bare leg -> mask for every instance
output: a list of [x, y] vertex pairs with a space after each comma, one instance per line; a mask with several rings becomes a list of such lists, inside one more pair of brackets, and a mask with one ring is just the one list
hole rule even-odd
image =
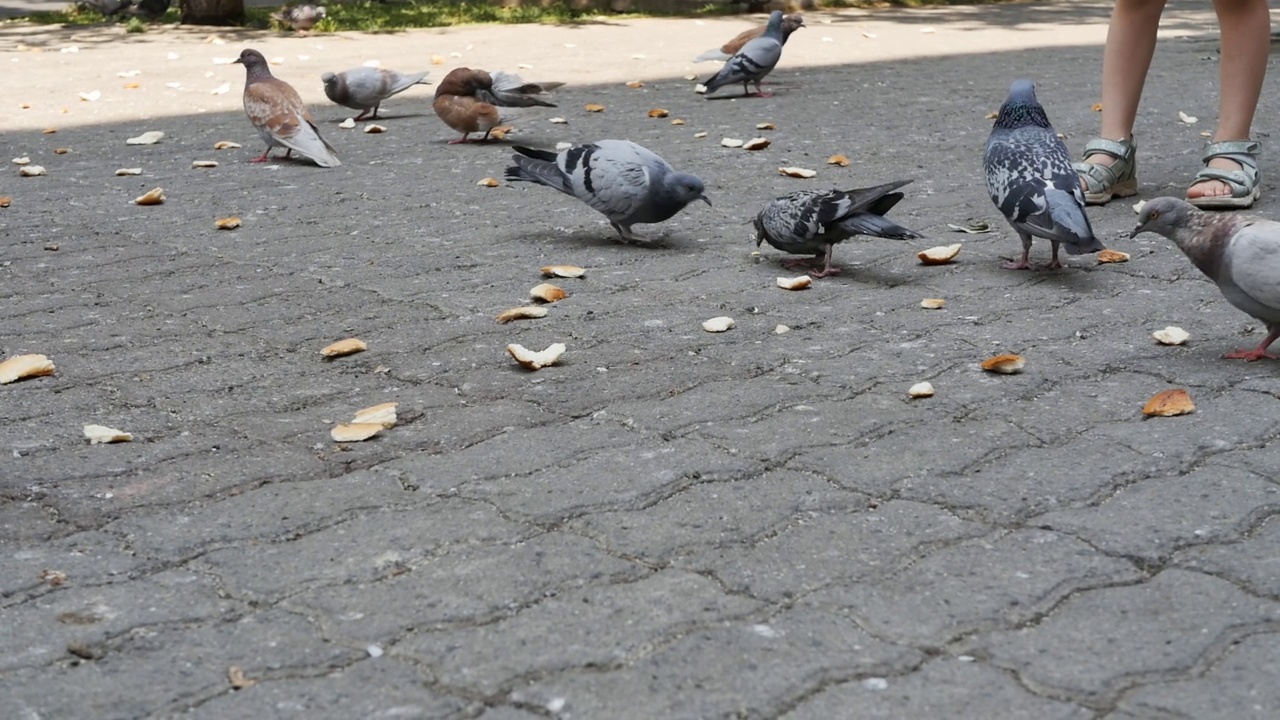
[[[1101, 138], [1130, 141], [1132, 137], [1132, 130], [1145, 80], [1155, 49], [1159, 21], [1166, 0], [1116, 0], [1109, 26], [1103, 60]], [[1105, 166], [1113, 165], [1115, 158], [1104, 154], [1093, 154], [1084, 159], [1088, 162]]]
[[[1219, 20], [1221, 53], [1218, 125], [1212, 138], [1214, 142], [1248, 139], [1266, 71], [1270, 46], [1270, 18], [1267, 0], [1215, 0], [1214, 5]], [[1231, 194], [1231, 187], [1220, 180], [1205, 180], [1191, 185], [1186, 197], [1227, 196]], [[1213, 158], [1208, 166], [1225, 170], [1241, 170], [1239, 164], [1227, 158]]]
[[1280, 359], [1275, 355], [1266, 352], [1267, 348], [1280, 337], [1280, 325], [1270, 330], [1268, 335], [1257, 348], [1250, 350], [1239, 350], [1225, 354], [1221, 357], [1227, 359], [1243, 359], [1250, 362], [1265, 358], [1270, 359]]
[[468, 138], [469, 133], [464, 133], [460, 139], [451, 140], [448, 144], [464, 144], [470, 142]]
[[261, 156], [252, 159], [248, 162], [255, 163], [262, 163], [266, 162], [270, 160], [270, 152], [271, 148], [268, 147]]
[[761, 83], [758, 81], [754, 81], [757, 96], [763, 98], [767, 98], [772, 97], [772, 93], [765, 93], [761, 88]]
[[1019, 270], [1030, 270], [1032, 267], [1029, 259], [1029, 255], [1032, 244], [1032, 239], [1030, 235], [1020, 232], [1019, 234], [1021, 238], [1023, 246], [1023, 251], [1019, 261], [1007, 263], [1002, 266], [1006, 269]]

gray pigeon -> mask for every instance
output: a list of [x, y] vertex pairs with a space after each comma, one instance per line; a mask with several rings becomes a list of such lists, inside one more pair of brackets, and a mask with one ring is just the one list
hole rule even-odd
[[630, 225], [641, 223], [657, 223], [669, 219], [694, 200], [710, 201], [704, 194], [704, 184], [698, 177], [677, 171], [657, 154], [633, 142], [617, 140], [602, 140], [595, 143], [575, 146], [556, 153], [515, 146], [514, 166], [506, 168], [505, 175], [508, 180], [533, 182], [551, 187], [579, 199], [607, 217], [624, 242], [650, 242], [645, 238], [632, 234]]
[[1280, 222], [1233, 214], [1206, 213], [1178, 198], [1160, 197], [1144, 204], [1131, 238], [1142, 232], [1155, 232], [1172, 240], [1202, 273], [1214, 281], [1228, 302], [1267, 325], [1268, 334], [1255, 349], [1225, 353], [1222, 358], [1252, 361], [1263, 358], [1278, 359], [1265, 350], [1280, 337]]
[[96, 11], [105, 16], [108, 17], [124, 12], [133, 7], [133, 0], [79, 0], [79, 5], [86, 8]]
[[[767, 26], [761, 25], [744, 31], [740, 33], [721, 47], [707, 51], [695, 57], [692, 62], [698, 63], [709, 61], [726, 61], [742, 49], [745, 44], [751, 40], [761, 36], [764, 32]], [[790, 36], [795, 30], [806, 27], [802, 14], [790, 14], [783, 16], [781, 42], [784, 46]]]
[[161, 18], [169, 9], [171, 5], [171, 0], [138, 0], [128, 12], [133, 15], [143, 17], [151, 21]]
[[282, 7], [278, 12], [271, 14], [271, 18], [296, 30], [301, 34], [311, 29], [321, 20], [328, 16], [325, 7], [308, 3], [300, 5]]
[[[857, 235], [899, 239], [920, 238], [919, 234], [898, 225], [883, 216], [905, 196], [896, 190], [912, 181], [903, 180], [869, 188], [847, 190], [801, 190], [773, 200], [754, 218], [758, 246], [765, 241], [782, 252], [814, 254], [814, 258], [783, 258], [783, 265], [789, 268], [810, 266], [809, 275], [818, 278], [841, 272], [831, 264], [834, 245]], [[824, 262], [821, 270], [816, 269], [817, 262]]]
[[408, 75], [391, 70], [365, 67], [361, 67], [337, 73], [326, 72], [321, 76], [326, 96], [336, 104], [362, 111], [354, 120], [361, 120], [371, 113], [371, 119], [376, 119], [380, 102], [417, 84], [431, 84], [424, 79], [428, 73], [424, 72]]
[[721, 67], [720, 71], [705, 82], [706, 94], [710, 95], [721, 87], [741, 82], [744, 89], [744, 96], [750, 96], [748, 83], [755, 84], [756, 94], [761, 97], [771, 96], [761, 91], [760, 83], [775, 67], [781, 56], [783, 39], [782, 34], [782, 21], [783, 13], [779, 10], [774, 10], [771, 14], [763, 34], [747, 43]]
[[1034, 85], [1030, 80], [1021, 79], [1013, 82], [1008, 96], [1001, 108], [987, 142], [984, 159], [986, 182], [991, 199], [1021, 238], [1024, 249], [1020, 260], [1004, 265], [1009, 269], [1030, 269], [1029, 255], [1033, 236], [1049, 239], [1052, 245], [1052, 260], [1046, 267], [1053, 269], [1062, 267], [1058, 254], [1060, 245], [1065, 245], [1068, 254], [1095, 253], [1105, 248], [1094, 235], [1084, 208], [1084, 199], [1079, 180], [1065, 146], [1052, 127], [1043, 108], [1036, 99]]

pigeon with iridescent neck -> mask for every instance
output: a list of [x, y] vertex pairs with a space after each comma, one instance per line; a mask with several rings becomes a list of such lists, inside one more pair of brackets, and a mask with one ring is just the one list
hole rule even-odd
[[321, 167], [335, 167], [341, 165], [333, 147], [321, 137], [312, 116], [294, 88], [287, 83], [273, 76], [263, 55], [254, 49], [244, 49], [235, 62], [246, 67], [246, 83], [243, 95], [243, 104], [247, 116], [267, 146], [263, 154], [251, 162], [266, 162], [273, 147], [284, 147], [287, 159], [294, 151], [309, 158]]
[[677, 171], [657, 154], [633, 142], [618, 140], [602, 140], [594, 143], [574, 146], [557, 153], [516, 146], [513, 158], [515, 165], [506, 168], [506, 179], [513, 181], [525, 181], [545, 185], [582, 201], [605, 216], [624, 242], [647, 243], [651, 241], [631, 232], [631, 225], [662, 222], [672, 217], [694, 200], [711, 201], [705, 196], [703, 181], [694, 175]]
[[1033, 236], [1048, 239], [1052, 247], [1052, 257], [1047, 269], [1063, 267], [1058, 255], [1060, 245], [1071, 255], [1094, 253], [1106, 248], [1095, 237], [1085, 210], [1085, 203], [1079, 179], [1063, 142], [1057, 136], [1035, 94], [1034, 84], [1029, 80], [1016, 80], [998, 114], [986, 145], [984, 160], [986, 183], [991, 199], [1020, 237], [1023, 249], [1020, 260], [1004, 265], [1008, 269], [1031, 269], [1029, 257]]
[[1268, 334], [1256, 348], [1239, 350], [1224, 354], [1222, 358], [1252, 361], [1264, 358], [1277, 359], [1275, 355], [1265, 352], [1280, 336], [1280, 222], [1233, 213], [1207, 213], [1178, 198], [1160, 197], [1144, 204], [1131, 237], [1143, 232], [1155, 232], [1172, 240], [1200, 271], [1216, 284], [1229, 303], [1260, 321], [1267, 327]]
[[[743, 31], [720, 47], [703, 53], [694, 58], [693, 62], [697, 63], [711, 61], [727, 61], [736, 54], [750, 41], [763, 35], [768, 25], [761, 25]], [[785, 45], [790, 35], [795, 31], [806, 26], [802, 15], [798, 14], [784, 15], [782, 23], [781, 43]]]
[[760, 89], [761, 82], [774, 68], [781, 57], [783, 40], [782, 33], [783, 15], [780, 10], [773, 11], [762, 35], [748, 42], [722, 66], [719, 72], [704, 82], [708, 96], [722, 87], [742, 83], [744, 96], [751, 96], [747, 83], [754, 84], [757, 97], [771, 97]]

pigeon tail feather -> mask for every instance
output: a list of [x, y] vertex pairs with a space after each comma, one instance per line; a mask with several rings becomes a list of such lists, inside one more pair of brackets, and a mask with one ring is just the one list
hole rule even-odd
[[557, 154], [516, 145], [513, 149], [517, 154], [513, 158], [514, 165], [505, 169], [505, 178], [512, 181], [525, 181], [547, 186], [569, 195], [575, 195], [569, 178], [557, 167]]

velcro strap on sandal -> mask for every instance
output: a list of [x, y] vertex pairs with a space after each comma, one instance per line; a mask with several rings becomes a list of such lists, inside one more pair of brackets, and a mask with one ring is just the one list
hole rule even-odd
[[[1238, 140], [1209, 143], [1204, 146], [1202, 158], [1203, 163], [1219, 157], [1226, 157], [1244, 165], [1248, 164], [1256, 167], [1256, 161], [1255, 156], [1261, 152], [1261, 145], [1258, 141], [1248, 140]], [[1236, 156], [1244, 156], [1251, 162], [1247, 163]]]
[[1228, 184], [1232, 190], [1232, 197], [1242, 197], [1249, 194], [1257, 182], [1256, 175], [1251, 176], [1246, 172], [1231, 170], [1223, 170], [1215, 168], [1204, 168], [1197, 173], [1195, 177], [1196, 184], [1208, 180], [1217, 180]]
[[1083, 153], [1083, 157], [1099, 153], [1108, 155], [1122, 160], [1131, 159], [1134, 153], [1134, 144], [1127, 141], [1117, 141], [1104, 138], [1096, 138], [1086, 143]]

